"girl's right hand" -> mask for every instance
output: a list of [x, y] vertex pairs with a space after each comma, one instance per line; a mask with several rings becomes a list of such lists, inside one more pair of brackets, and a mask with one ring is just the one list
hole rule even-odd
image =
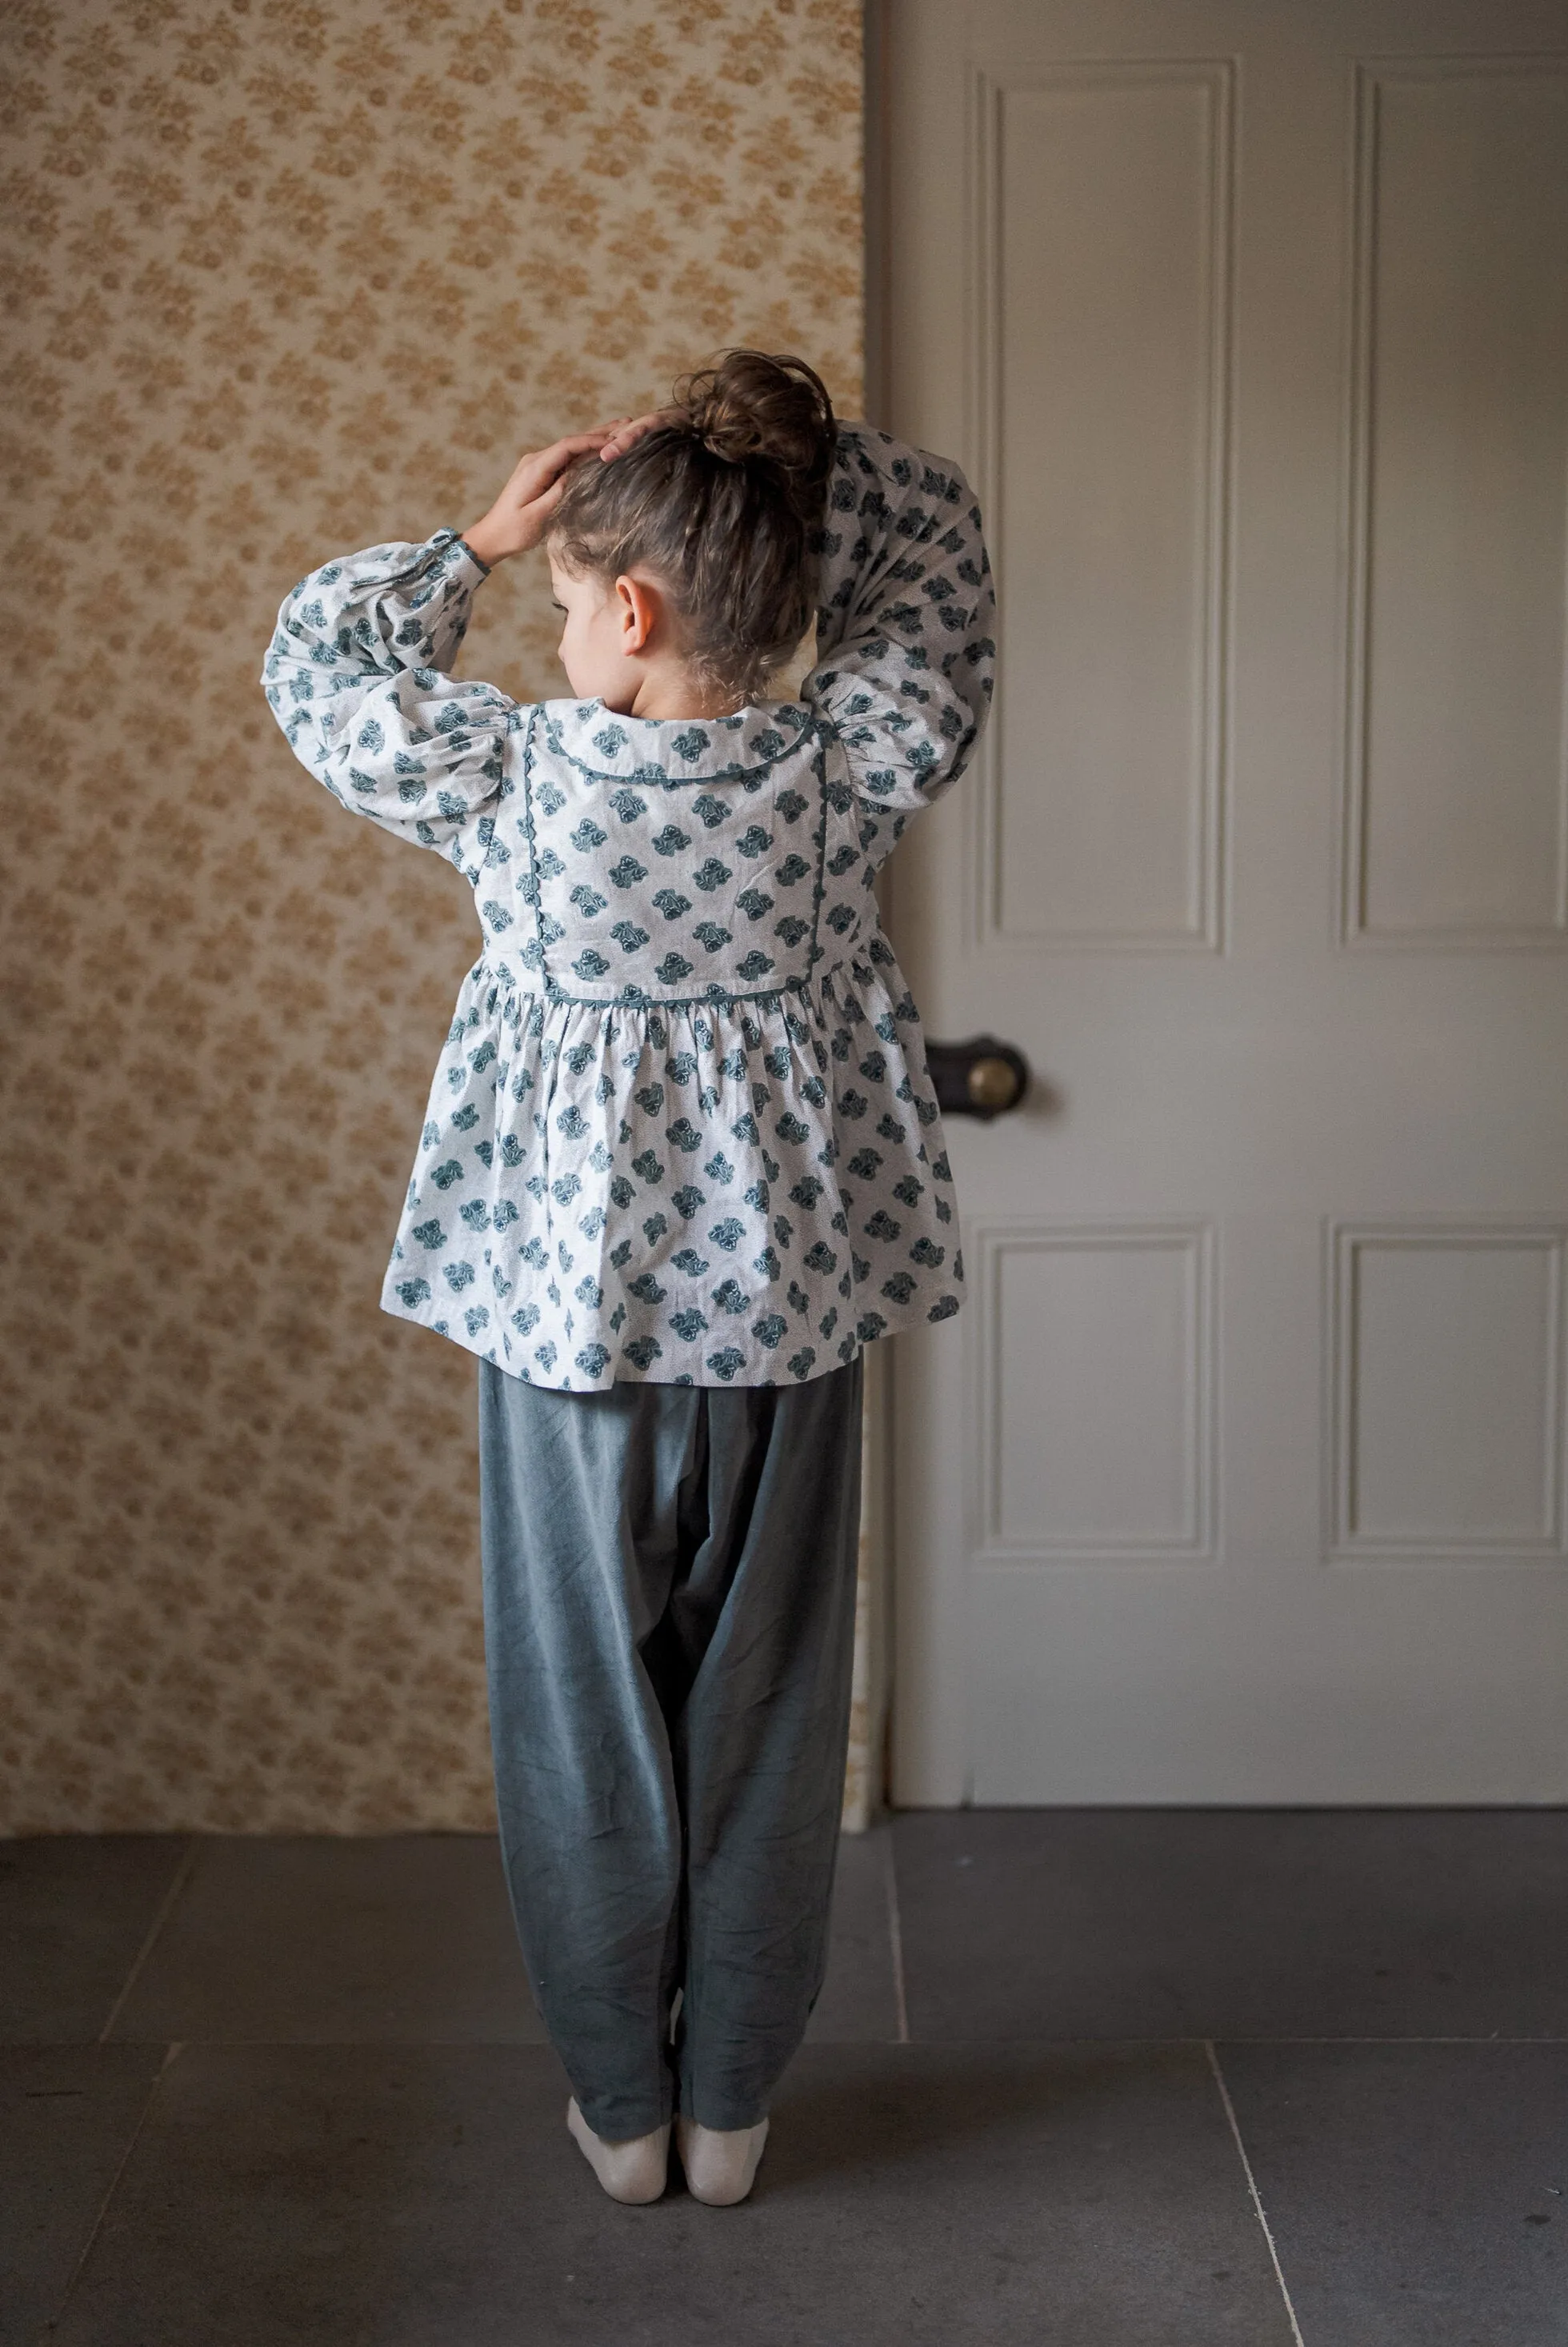
[[462, 532], [463, 539], [486, 568], [538, 544], [547, 532], [550, 516], [559, 500], [565, 472], [577, 458], [603, 450], [611, 435], [608, 426], [563, 437], [543, 450], [523, 455], [489, 511], [477, 523]]

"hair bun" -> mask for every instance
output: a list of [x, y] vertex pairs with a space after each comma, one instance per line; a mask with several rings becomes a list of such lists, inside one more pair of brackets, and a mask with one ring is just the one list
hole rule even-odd
[[636, 564], [644, 564], [666, 588], [679, 622], [681, 655], [691, 676], [733, 708], [758, 698], [814, 624], [837, 429], [828, 392], [815, 371], [801, 359], [738, 348], [679, 383], [657, 428], [645, 433], [611, 465], [588, 461], [569, 468], [547, 534], [551, 553], [569, 572], [611, 580]]
[[739, 348], [724, 354], [716, 364], [689, 375], [676, 389], [676, 405], [685, 426], [718, 460], [738, 466], [761, 461], [777, 469], [796, 494], [809, 495], [827, 481], [837, 430], [829, 395], [817, 374], [800, 358]]

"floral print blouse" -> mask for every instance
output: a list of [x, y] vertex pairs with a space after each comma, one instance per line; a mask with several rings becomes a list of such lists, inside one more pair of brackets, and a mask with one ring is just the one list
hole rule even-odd
[[655, 720], [613, 714], [600, 700], [518, 705], [495, 687], [449, 674], [485, 568], [452, 529], [335, 559], [306, 578], [283, 602], [261, 682], [292, 748], [343, 806], [447, 857], [473, 885], [483, 936], [439, 1060], [381, 1302], [527, 1380], [564, 1390], [602, 1389], [620, 1380], [773, 1386], [827, 1372], [879, 1336], [956, 1313], [964, 1289], [953, 1185], [915, 1005], [880, 928], [871, 882], [908, 818], [958, 778], [986, 719], [992, 688], [994, 598], [977, 503], [955, 466], [859, 425], [841, 427], [830, 487], [815, 666], [796, 701], [757, 703], [720, 720]]

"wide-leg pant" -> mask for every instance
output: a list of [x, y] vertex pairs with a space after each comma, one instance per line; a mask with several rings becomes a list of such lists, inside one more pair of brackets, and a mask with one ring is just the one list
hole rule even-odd
[[850, 1712], [859, 1501], [862, 1365], [860, 1359], [798, 1387], [718, 1389], [629, 1383], [588, 1395], [538, 1389], [481, 1361], [479, 1407], [485, 1611], [491, 1723], [504, 1864], [526, 1967], [536, 2002], [590, 2127], [611, 2141], [651, 2132], [678, 2107], [704, 2126], [729, 2130], [755, 2124], [802, 2036], [824, 1975]]

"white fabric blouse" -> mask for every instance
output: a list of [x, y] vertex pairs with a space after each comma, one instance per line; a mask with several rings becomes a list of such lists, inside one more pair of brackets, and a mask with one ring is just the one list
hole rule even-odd
[[817, 657], [797, 701], [758, 703], [721, 720], [651, 720], [611, 713], [600, 700], [518, 705], [495, 687], [448, 674], [485, 568], [449, 528], [421, 544], [381, 544], [316, 569], [284, 600], [262, 675], [267, 699], [296, 754], [344, 806], [446, 856], [473, 885], [483, 936], [440, 1058], [381, 1302], [525, 1379], [565, 1390], [602, 1389], [618, 1381], [773, 1385], [827, 1372], [880, 1335], [956, 1313], [964, 1289], [952, 1182], [915, 1005], [880, 928], [871, 882], [907, 820], [958, 779], [986, 719], [992, 688], [994, 598], [977, 503], [953, 466], [859, 425], [840, 428], [825, 533]]

